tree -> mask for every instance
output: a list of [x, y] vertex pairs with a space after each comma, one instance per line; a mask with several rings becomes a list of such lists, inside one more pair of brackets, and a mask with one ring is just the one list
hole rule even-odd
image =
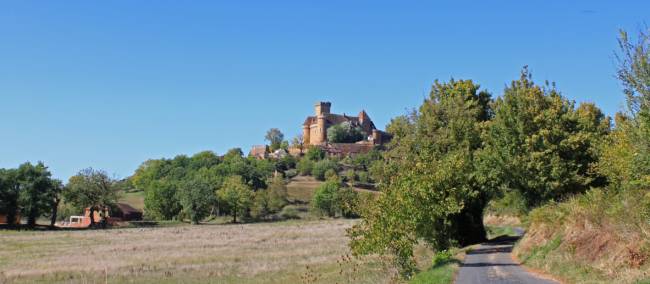
[[362, 131], [361, 127], [352, 125], [350, 122], [346, 121], [332, 126], [327, 129], [327, 137], [329, 142], [334, 143], [354, 143], [362, 140], [368, 135]]
[[237, 176], [232, 176], [227, 178], [222, 187], [216, 192], [221, 203], [227, 205], [233, 218], [233, 223], [237, 223], [237, 216], [245, 215], [252, 203], [253, 193], [249, 186], [244, 183], [241, 177]]
[[268, 205], [269, 210], [274, 213], [279, 212], [288, 202], [288, 193], [285, 181], [281, 177], [277, 176], [273, 178], [273, 179], [266, 190], [268, 192], [268, 196], [269, 200]]
[[193, 224], [198, 224], [203, 219], [209, 215], [211, 206], [215, 200], [214, 193], [214, 188], [208, 183], [206, 179], [202, 178], [198, 175], [196, 175], [187, 179], [182, 182], [178, 191], [179, 198], [183, 213], [188, 216]]
[[617, 76], [623, 85], [627, 100], [627, 115], [630, 119], [624, 121], [628, 126], [621, 127], [621, 129], [626, 128], [628, 132], [624, 134], [628, 139], [634, 153], [633, 164], [631, 171], [632, 177], [635, 181], [646, 185], [650, 185], [650, 28], [646, 31], [641, 30], [638, 34], [636, 42], [633, 42], [627, 32], [623, 31], [620, 32], [619, 43], [620, 50], [617, 54], [619, 65]]
[[314, 165], [311, 172], [312, 176], [318, 180], [322, 180], [321, 181], [325, 180], [325, 175], [329, 169], [330, 170], [337, 171], [338, 165], [337, 163], [333, 161], [328, 159], [317, 161]]
[[0, 169], [0, 213], [6, 214], [8, 224], [14, 224], [16, 219], [16, 215], [19, 211], [18, 198], [20, 190], [20, 185], [18, 181], [18, 171], [15, 169]]
[[116, 185], [117, 181], [109, 176], [105, 171], [88, 168], [80, 171], [78, 174], [71, 177], [70, 178], [64, 192], [63, 196], [66, 201], [78, 208], [89, 208], [91, 227], [95, 226], [94, 212], [113, 205], [117, 201], [119, 189]]
[[301, 133], [300, 135], [298, 135], [292, 139], [292, 146], [299, 149], [301, 155], [303, 154], [304, 146], [304, 139]]
[[352, 251], [356, 254], [385, 253], [395, 255], [395, 263], [404, 277], [409, 277], [414, 272], [413, 246], [421, 240], [437, 250], [443, 250], [455, 245], [465, 245], [481, 241], [486, 237], [482, 221], [482, 210], [489, 196], [473, 174], [475, 162], [474, 154], [481, 148], [481, 130], [484, 123], [491, 118], [490, 95], [470, 80], [451, 81], [446, 83], [435, 82], [429, 96], [415, 113], [393, 120], [390, 128], [395, 134], [384, 157], [386, 166], [381, 170], [389, 175], [382, 182], [382, 193], [377, 200], [360, 209], [363, 220], [349, 231]]
[[604, 185], [604, 178], [593, 170], [598, 161], [597, 145], [609, 131], [609, 121], [593, 104], [583, 104], [577, 110], [572, 102], [566, 99], [552, 86], [541, 87], [534, 83], [528, 70], [524, 67], [519, 80], [514, 81], [505, 90], [504, 95], [495, 102], [495, 117], [487, 129], [484, 151], [480, 153], [480, 170], [477, 174], [481, 177], [481, 183], [488, 187], [505, 191], [514, 190], [519, 191], [524, 198], [528, 208], [536, 207], [550, 200], [559, 200], [570, 195], [583, 192], [592, 187]]
[[27, 225], [33, 228], [36, 224], [36, 219], [45, 213], [50, 211], [52, 207], [52, 201], [57, 193], [55, 183], [51, 178], [51, 174], [43, 163], [41, 161], [35, 165], [28, 163], [21, 164], [17, 171], [17, 174], [19, 186], [18, 203], [24, 216], [28, 218]]
[[52, 193], [51, 195], [52, 199], [50, 219], [50, 227], [54, 227], [56, 222], [58, 213], [58, 209], [61, 199], [61, 193], [63, 192], [64, 186], [61, 180], [55, 179], [56, 180], [52, 180]]
[[279, 149], [284, 139], [284, 135], [279, 129], [275, 128], [270, 128], [267, 132], [265, 136], [265, 140], [267, 140], [270, 144], [271, 151], [275, 151], [275, 150]]
[[355, 217], [357, 209], [358, 195], [352, 188], [346, 187], [342, 187], [340, 182], [337, 178], [333, 178], [320, 185], [314, 194], [312, 201], [313, 206], [322, 213], [330, 217], [342, 216], [345, 217]]

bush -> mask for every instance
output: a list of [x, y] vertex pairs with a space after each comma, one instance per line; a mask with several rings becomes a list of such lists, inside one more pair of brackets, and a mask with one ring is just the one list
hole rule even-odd
[[319, 147], [313, 146], [306, 151], [305, 158], [312, 161], [317, 161], [321, 160], [325, 158], [325, 154], [324, 150]]
[[287, 178], [292, 178], [298, 175], [298, 170], [296, 169], [292, 169], [285, 171], [284, 176]]
[[299, 211], [293, 206], [285, 206], [280, 213], [280, 216], [284, 219], [299, 219]]
[[336, 162], [329, 160], [322, 160], [315, 163], [311, 172], [313, 177], [317, 179], [322, 181], [325, 180], [325, 173], [329, 170], [334, 170], [336, 173], [337, 166]]
[[358, 172], [358, 178], [359, 182], [364, 183], [368, 183], [369, 181], [369, 177], [368, 172], [362, 171], [360, 172]]
[[357, 217], [358, 196], [358, 193], [351, 188], [347, 187], [341, 188], [340, 183], [335, 180], [329, 180], [320, 186], [315, 192], [312, 203], [314, 208], [320, 213], [331, 217], [342, 216], [347, 218], [352, 217]]
[[324, 174], [326, 180], [335, 179], [333, 178], [338, 178], [337, 172], [333, 169], [329, 169], [325, 172], [325, 176]]
[[297, 165], [297, 169], [300, 174], [303, 175], [309, 175], [311, 174], [315, 163], [313, 161], [306, 158], [304, 158], [300, 160], [300, 161]]
[[345, 177], [347, 182], [352, 183], [356, 180], [356, 174], [354, 170], [350, 169], [345, 172]]

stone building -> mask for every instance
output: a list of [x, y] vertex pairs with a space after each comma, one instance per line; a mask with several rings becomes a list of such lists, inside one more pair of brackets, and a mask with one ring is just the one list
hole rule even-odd
[[303, 124], [303, 140], [305, 145], [325, 145], [329, 144], [327, 138], [327, 129], [332, 126], [345, 122], [351, 123], [352, 126], [358, 126], [367, 134], [366, 138], [354, 144], [364, 143], [366, 144], [379, 145], [383, 144], [388, 137], [386, 133], [377, 129], [367, 113], [363, 110], [356, 116], [349, 116], [345, 114], [334, 114], [330, 112], [331, 106], [331, 102], [317, 102], [315, 106], [315, 115], [307, 117]]

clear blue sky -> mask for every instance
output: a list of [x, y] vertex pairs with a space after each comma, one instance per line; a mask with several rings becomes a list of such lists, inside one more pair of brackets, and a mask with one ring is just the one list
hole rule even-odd
[[381, 129], [393, 117], [420, 104], [434, 79], [473, 79], [498, 97], [509, 80], [516, 79], [522, 66], [529, 65], [537, 82], [554, 81], [565, 95], [573, 100], [595, 102], [610, 115], [622, 107], [624, 99], [616, 80], [613, 54], [618, 28], [634, 31], [650, 20], [650, 1], [325, 1], [3, 1], [0, 5], [0, 167], [15, 167], [24, 161], [44, 161], [58, 178], [64, 179], [90, 165], [121, 177], [129, 176], [144, 160], [212, 150], [220, 154], [235, 146], [247, 152], [251, 145], [263, 143], [265, 130], [278, 126], [289, 138], [299, 133], [305, 116], [312, 114], [314, 101], [331, 100], [333, 112], [353, 114], [364, 108]]

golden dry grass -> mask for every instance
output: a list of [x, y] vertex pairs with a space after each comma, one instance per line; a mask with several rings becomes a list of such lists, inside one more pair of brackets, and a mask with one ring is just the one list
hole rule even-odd
[[345, 257], [349, 252], [345, 230], [356, 221], [348, 220], [322, 220], [318, 221], [294, 221], [275, 223], [232, 225], [205, 225], [162, 228], [141, 228], [81, 231], [20, 232], [0, 231], [0, 239], [4, 247], [0, 252], [0, 283], [27, 282], [47, 282], [84, 283], [88, 282], [131, 283], [342, 283], [388, 283], [395, 273], [376, 257], [357, 259]]

